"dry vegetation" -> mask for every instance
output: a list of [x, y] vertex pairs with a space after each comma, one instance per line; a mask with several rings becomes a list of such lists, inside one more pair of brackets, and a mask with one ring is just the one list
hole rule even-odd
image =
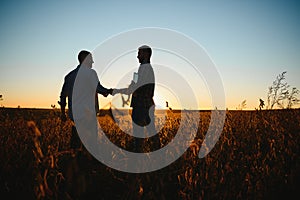
[[[300, 142], [300, 109], [282, 110], [250, 111], [227, 111], [225, 124], [222, 135], [214, 148], [205, 158], [199, 159], [197, 155], [210, 121], [210, 111], [200, 112], [201, 120], [197, 135], [190, 147], [176, 162], [158, 171], [142, 174], [133, 174], [116, 171], [100, 163], [85, 151], [75, 151], [70, 148], [71, 122], [62, 123], [59, 118], [59, 112], [55, 110], [0, 109], [0, 189], [2, 196], [7, 195], [11, 198], [18, 197], [34, 199], [79, 199], [83, 198], [104, 199], [275, 199], [288, 198], [295, 195], [299, 186], [300, 166], [299, 146]], [[132, 137], [125, 135], [108, 115], [99, 117], [99, 122], [109, 138], [117, 145], [127, 150], [131, 149]], [[162, 145], [166, 145], [173, 138], [180, 123], [180, 113], [169, 113], [166, 117], [166, 123], [159, 133]], [[149, 143], [145, 141], [145, 151], [149, 150]]]

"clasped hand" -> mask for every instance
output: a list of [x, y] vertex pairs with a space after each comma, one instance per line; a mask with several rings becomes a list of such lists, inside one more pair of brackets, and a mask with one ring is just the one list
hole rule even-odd
[[129, 84], [128, 88], [118, 89], [114, 88], [116, 89], [113, 89], [112, 95], [119, 94], [117, 93], [125, 94], [129, 95], [131, 92], [129, 91], [132, 91], [133, 86], [136, 84], [133, 80], [130, 85]]
[[111, 95], [113, 95], [113, 90], [115, 89], [111, 88], [109, 89], [108, 89], [106, 93], [102, 93], [103, 96], [106, 97], [110, 94]]

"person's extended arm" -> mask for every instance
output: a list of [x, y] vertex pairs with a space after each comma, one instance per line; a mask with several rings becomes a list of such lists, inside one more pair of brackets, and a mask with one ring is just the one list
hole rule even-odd
[[96, 89], [96, 93], [102, 94], [105, 97], [109, 96], [108, 95], [108, 94], [112, 94], [112, 89], [108, 89], [104, 87], [101, 85], [97, 75], [96, 71], [93, 70], [93, 68], [91, 72], [90, 80], [89, 80], [91, 85], [90, 86], [94, 88], [95, 84], [97, 84]]
[[133, 90], [134, 92], [134, 85], [137, 85], [132, 81], [130, 85], [129, 84], [128, 88], [113, 89], [113, 95], [118, 93], [123, 94], [129, 95], [132, 94]]
[[107, 97], [109, 95], [107, 94], [112, 94], [112, 89], [108, 89], [104, 87], [99, 83], [101, 82], [98, 82], [96, 92], [103, 95], [103, 96]]
[[134, 81], [131, 81], [131, 84], [127, 87], [129, 88], [114, 89], [113, 94], [115, 94], [119, 93], [129, 95], [133, 93], [136, 89], [143, 85], [143, 81], [145, 78], [144, 79], [145, 74], [143, 69], [140, 67], [138, 70], [138, 79], [136, 84]]

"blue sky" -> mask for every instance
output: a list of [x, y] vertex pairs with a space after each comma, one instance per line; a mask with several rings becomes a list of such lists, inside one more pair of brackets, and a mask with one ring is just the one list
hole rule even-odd
[[[266, 99], [267, 89], [278, 74], [287, 70], [287, 82], [294, 87], [300, 88], [299, 71], [300, 53], [300, 16], [299, 11], [300, 5], [298, 1], [191, 1], [113, 1], [2, 1], [0, 12], [0, 65], [1, 69], [0, 78], [0, 92], [3, 96], [2, 105], [10, 107], [48, 107], [57, 102], [64, 76], [77, 65], [77, 54], [82, 49], [92, 50], [99, 44], [113, 35], [133, 29], [147, 27], [158, 27], [170, 29], [180, 32], [192, 38], [204, 47], [216, 65], [224, 84], [226, 99], [226, 106], [231, 109], [235, 109], [243, 100], [247, 99], [247, 109], [253, 109], [258, 106], [258, 98]], [[101, 82], [108, 87], [115, 87], [108, 82]], [[101, 97], [102, 107], [106, 102]], [[97, 62], [94, 67], [97, 71]]]

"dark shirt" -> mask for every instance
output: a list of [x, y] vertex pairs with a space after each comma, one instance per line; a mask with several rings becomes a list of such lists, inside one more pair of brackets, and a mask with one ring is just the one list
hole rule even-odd
[[132, 94], [131, 105], [129, 105], [133, 108], [140, 107], [149, 108], [154, 104], [153, 95], [154, 97], [155, 81], [154, 72], [152, 67], [150, 63], [142, 63], [139, 68], [138, 71], [138, 80], [136, 84], [137, 85], [133, 87], [137, 89], [135, 89]]
[[[80, 67], [80, 65], [78, 65], [76, 69], [73, 70], [66, 75], [64, 79], [64, 83], [60, 94], [60, 107], [64, 109], [67, 104], [66, 99], [67, 97], [68, 99], [68, 115], [71, 120], [74, 121], [73, 117], [72, 108], [72, 96], [74, 84], [77, 74], [78, 71]], [[109, 92], [109, 90], [105, 88], [98, 82], [96, 94], [95, 92], [95, 100], [96, 98], [95, 105], [96, 112], [97, 114], [99, 110], [98, 97], [97, 93], [103, 94], [108, 94]]]

